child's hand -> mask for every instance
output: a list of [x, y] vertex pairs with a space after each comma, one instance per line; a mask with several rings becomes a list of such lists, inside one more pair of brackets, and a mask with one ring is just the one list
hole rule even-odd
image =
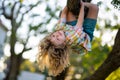
[[68, 10], [67, 6], [65, 6], [61, 13], [60, 18], [58, 22], [59, 23], [64, 22], [62, 23], [66, 23], [66, 18], [68, 11]]
[[81, 6], [84, 6], [84, 2], [81, 0], [80, 3]]

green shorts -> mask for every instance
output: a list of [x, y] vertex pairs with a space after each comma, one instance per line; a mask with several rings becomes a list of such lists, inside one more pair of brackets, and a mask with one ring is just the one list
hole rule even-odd
[[[86, 18], [84, 20], [83, 27], [83, 31], [87, 33], [89, 35], [91, 42], [93, 39], [93, 35], [96, 24], [97, 20], [96, 19]], [[75, 26], [77, 22], [77, 21], [76, 19], [75, 21], [72, 21], [66, 23], [73, 26]]]

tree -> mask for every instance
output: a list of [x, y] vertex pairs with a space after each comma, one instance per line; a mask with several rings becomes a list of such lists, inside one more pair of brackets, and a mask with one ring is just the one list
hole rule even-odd
[[[18, 33], [18, 30], [21, 28], [24, 21], [25, 16], [30, 14], [29, 13], [33, 10], [32, 9], [36, 7], [43, 2], [40, 0], [39, 0], [34, 4], [28, 4], [30, 5], [24, 3], [24, 0], [1, 0], [0, 3], [1, 4], [0, 7], [0, 16], [4, 17], [7, 20], [9, 20], [11, 28], [10, 31], [11, 33], [9, 37], [10, 40], [8, 42], [10, 46], [10, 52], [11, 54], [10, 59], [9, 72], [8, 70], [7, 75], [5, 79], [3, 80], [17, 80], [17, 75], [19, 74], [20, 70], [20, 66], [21, 64], [24, 60], [22, 56], [24, 52], [31, 50], [34, 47], [29, 47], [27, 46], [28, 42], [28, 40], [29, 40], [31, 36], [30, 33], [34, 31], [34, 34], [33, 32], [32, 36], [36, 36], [40, 34], [42, 34], [48, 32], [45, 28], [44, 26], [43, 28], [44, 25], [49, 23], [51, 21], [52, 17], [57, 18], [55, 14], [52, 13], [55, 12], [59, 9], [55, 8], [53, 12], [48, 4], [46, 8], [46, 12], [49, 16], [49, 18], [44, 18], [44, 21], [37, 23], [39, 24], [34, 25], [31, 23], [29, 23], [28, 33], [27, 31], [26, 36], [25, 38], [20, 37]], [[21, 51], [22, 52], [16, 53], [15, 48], [17, 43], [22, 44], [23, 48]], [[33, 18], [35, 17], [39, 17], [40, 19], [40, 14], [33, 14], [29, 17]]]
[[114, 45], [112, 51], [111, 51], [106, 59], [102, 64], [95, 72], [94, 74], [89, 77], [83, 80], [105, 80], [108, 76], [108, 75], [120, 67], [120, 62], [119, 64], [120, 60], [120, 30], [119, 28], [116, 36]]
[[118, 0], [112, 0], [112, 2], [111, 2], [115, 8], [116, 8], [120, 9], [120, 1]]
[[[118, 24], [113, 27], [118, 29], [118, 31], [116, 35], [116, 39], [115, 37], [113, 48], [112, 46], [112, 51], [110, 52], [105, 60], [97, 70], [90, 76], [84, 79], [85, 80], [105, 80], [109, 75], [111, 73], [116, 70], [120, 67], [120, 62], [119, 64], [120, 60], [120, 25]], [[114, 0], [111, 2], [114, 6], [114, 7], [119, 9], [120, 8], [119, 3], [120, 5], [120, 1], [118, 0]]]
[[[23, 21], [23, 19], [25, 15], [26, 14], [33, 8], [39, 4], [40, 2], [40, 1], [34, 5], [29, 6], [30, 8], [23, 13], [20, 12], [21, 8], [23, 8], [24, 5], [22, 5], [22, 2], [18, 1], [14, 1], [14, 2], [13, 4], [9, 2], [9, 3], [8, 5], [4, 5], [6, 4], [4, 3], [8, 1], [4, 0], [2, 1], [2, 5], [1, 9], [2, 11], [1, 15], [2, 15], [7, 19], [11, 21], [11, 26], [12, 26], [11, 30], [10, 43], [9, 41], [10, 45], [10, 54], [11, 52], [10, 61], [9, 72], [8, 72], [6, 77], [5, 80], [17, 80], [17, 76], [19, 73], [20, 64], [21, 64], [23, 59], [22, 58], [22, 54], [26, 51], [30, 50], [32, 48], [26, 48], [26, 45], [29, 38], [29, 35], [27, 38], [25, 41], [26, 42], [20, 41], [17, 39], [17, 34], [16, 36], [18, 28], [20, 27]], [[15, 45], [18, 41], [19, 42], [23, 44], [24, 46], [23, 50], [17, 55], [16, 54], [15, 49]], [[11, 10], [9, 15], [6, 10], [8, 8], [6, 7], [11, 7]], [[22, 16], [19, 21], [18, 23], [17, 20], [20, 15]], [[17, 10], [15, 9], [17, 6], [18, 8]]]

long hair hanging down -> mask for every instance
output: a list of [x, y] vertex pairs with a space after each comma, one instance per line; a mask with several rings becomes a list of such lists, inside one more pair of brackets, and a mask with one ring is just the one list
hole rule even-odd
[[48, 70], [48, 74], [54, 76], [60, 75], [58, 74], [61, 73], [69, 64], [69, 56], [70, 52], [68, 46], [60, 46], [59, 48], [55, 48], [53, 44], [50, 42], [49, 37], [50, 36], [47, 36], [40, 42], [39, 47], [39, 51], [38, 55], [37, 60], [40, 70], [42, 70], [43, 71], [46, 67]]
[[79, 14], [80, 8], [80, 0], [67, 0], [67, 6], [69, 11], [71, 12], [76, 16], [80, 15]]
[[[71, 0], [67, 0], [67, 6], [69, 11], [73, 13], [77, 18], [78, 16], [80, 11], [81, 5], [80, 4], [81, 0]], [[87, 17], [87, 16], [89, 9], [85, 6], [84, 10], [85, 12], [84, 18]], [[84, 2], [89, 2], [89, 3], [93, 0], [82, 0]]]

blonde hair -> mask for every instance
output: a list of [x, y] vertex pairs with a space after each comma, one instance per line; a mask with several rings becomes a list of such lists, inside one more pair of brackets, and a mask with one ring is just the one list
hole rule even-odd
[[55, 48], [55, 46], [51, 43], [50, 38], [50, 36], [51, 34], [47, 36], [42, 40], [41, 39], [39, 46], [38, 45], [39, 52], [37, 57], [37, 61], [40, 69], [41, 70], [43, 71], [46, 67], [48, 70], [48, 74], [54, 76], [60, 75], [58, 74], [60, 73], [70, 64], [69, 61], [69, 57], [70, 51], [69, 46], [66, 45], [58, 47], [59, 48]]

